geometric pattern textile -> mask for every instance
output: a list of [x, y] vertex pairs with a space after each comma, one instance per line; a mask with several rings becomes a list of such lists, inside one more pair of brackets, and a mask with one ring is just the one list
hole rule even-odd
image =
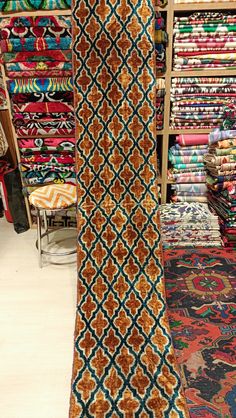
[[73, 8], [74, 60], [74, 82], [77, 128], [78, 230], [78, 303], [76, 316], [74, 357], [70, 411], [70, 418], [103, 418], [134, 417], [184, 418], [188, 416], [172, 345], [166, 311], [158, 211], [155, 129], [155, 87], [154, 6], [151, 0], [106, 0], [76, 0]]
[[236, 360], [235, 356], [236, 332], [236, 255], [234, 250], [212, 249], [185, 250], [177, 249], [164, 251], [167, 300], [171, 330], [175, 349], [182, 376], [182, 380], [191, 418], [230, 418], [236, 416], [235, 390], [236, 392], [235, 372]]
[[71, 206], [76, 203], [76, 186], [68, 184], [60, 184], [58, 185], [49, 185], [38, 188], [30, 194], [29, 199], [30, 202], [34, 207], [44, 209], [63, 209]]

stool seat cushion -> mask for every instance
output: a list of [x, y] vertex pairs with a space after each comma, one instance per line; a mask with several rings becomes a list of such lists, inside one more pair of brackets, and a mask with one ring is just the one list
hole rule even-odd
[[30, 194], [29, 199], [30, 202], [34, 207], [44, 209], [63, 209], [68, 207], [76, 203], [76, 186], [69, 184], [62, 184], [58, 185], [51, 185], [43, 186], [38, 188]]

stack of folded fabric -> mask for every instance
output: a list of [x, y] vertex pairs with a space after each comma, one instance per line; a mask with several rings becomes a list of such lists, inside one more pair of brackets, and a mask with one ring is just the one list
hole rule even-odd
[[14, 124], [21, 156], [20, 165], [24, 186], [31, 186], [53, 182], [75, 182], [75, 159], [74, 155], [75, 137], [75, 129], [73, 99], [71, 51], [71, 18], [67, 16], [45, 16], [23, 17], [2, 18], [1, 23], [0, 42], [6, 73], [9, 78], [7, 85], [11, 101]]
[[70, 9], [71, 5], [71, 0], [43, 0], [45, 1], [39, 0], [1, 0], [0, 3], [0, 11], [5, 13], [10, 12], [32, 11], [41, 10], [59, 10]]
[[164, 117], [164, 107], [165, 87], [165, 80], [161, 78], [158, 78], [157, 81], [156, 100], [156, 122], [157, 130], [159, 130], [163, 129]]
[[156, 62], [156, 71], [157, 75], [163, 74], [166, 70], [166, 45], [168, 41], [168, 36], [165, 30], [165, 22], [160, 12], [156, 12], [155, 27], [155, 40]]
[[182, 77], [180, 78], [173, 78], [172, 82], [171, 95], [172, 108], [171, 111], [171, 128], [176, 129], [180, 128], [191, 129], [193, 128], [198, 129], [209, 129], [221, 126], [224, 118], [224, 106], [236, 97], [236, 77]]
[[196, 12], [188, 16], [175, 17], [174, 24], [174, 42], [173, 46], [174, 56], [174, 62], [173, 69], [179, 71], [186, 70], [211, 69], [236, 69], [236, 15], [229, 11], [215, 12]]
[[175, 202], [184, 202], [182, 201], [191, 202], [191, 201], [198, 202], [207, 202], [206, 172], [203, 157], [208, 151], [208, 134], [185, 134], [176, 136], [176, 144], [169, 149], [169, 160], [172, 166], [168, 172], [169, 179], [176, 183], [171, 186], [174, 193], [171, 197], [171, 200]]
[[195, 203], [181, 202], [183, 203], [166, 204], [160, 206], [161, 222], [161, 229], [163, 244], [164, 248], [176, 247], [174, 246], [183, 247], [217, 247], [221, 246], [221, 238], [219, 228], [219, 222], [218, 217], [211, 212], [206, 204], [202, 203]]
[[204, 158], [208, 172], [207, 179], [207, 185], [209, 190], [208, 195], [208, 203], [215, 211], [219, 216], [223, 241], [226, 246], [236, 248], [236, 130], [225, 130], [215, 129], [209, 136], [209, 153], [204, 156]]
[[0, 19], [0, 43], [6, 74], [9, 78], [7, 86], [11, 101], [12, 113], [20, 154], [20, 166], [24, 190], [30, 193], [33, 187], [43, 185], [47, 183], [75, 183], [75, 129], [72, 76], [72, 53], [71, 16], [42, 16], [27, 17], [23, 16]]

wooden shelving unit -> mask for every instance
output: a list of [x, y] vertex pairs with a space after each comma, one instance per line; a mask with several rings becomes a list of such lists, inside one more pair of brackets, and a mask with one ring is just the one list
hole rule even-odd
[[169, 0], [167, 5], [163, 8], [158, 7], [157, 11], [164, 13], [166, 13], [166, 17], [168, 38], [168, 44], [166, 48], [166, 73], [157, 77], [165, 79], [165, 87], [166, 91], [164, 109], [164, 125], [162, 130], [157, 131], [157, 135], [162, 135], [161, 162], [161, 175], [157, 182], [161, 187], [161, 203], [163, 204], [167, 202], [167, 193], [168, 185], [175, 183], [168, 179], [167, 173], [168, 167], [168, 153], [171, 135], [186, 134], [193, 134], [210, 133], [212, 129], [170, 129], [170, 117], [171, 103], [170, 99], [172, 78], [183, 77], [193, 77], [230, 76], [228, 77], [236, 76], [236, 68], [228, 70], [226, 69], [215, 69], [191, 71], [172, 71], [173, 51], [173, 38], [174, 18], [176, 14], [182, 14], [197, 11], [211, 11], [236, 10], [236, 2], [230, 2], [226, 3], [222, 2], [214, 3], [200, 3], [178, 4], [174, 4], [174, 0]]

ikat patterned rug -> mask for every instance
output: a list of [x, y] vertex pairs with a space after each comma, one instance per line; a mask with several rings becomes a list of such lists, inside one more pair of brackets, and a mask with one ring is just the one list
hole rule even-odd
[[189, 250], [166, 250], [164, 254], [165, 260], [165, 273], [167, 297], [171, 330], [178, 361], [181, 369], [182, 378], [191, 418], [231, 418], [236, 417], [236, 324], [236, 252], [222, 249], [208, 249], [200, 250], [193, 249]]
[[172, 345], [167, 317], [163, 278], [162, 255], [160, 241], [156, 176], [155, 95], [154, 7], [151, 0], [76, 0], [73, 11], [74, 61], [77, 132], [78, 223], [78, 303], [76, 321], [74, 358], [70, 418], [149, 418], [183, 418], [188, 416]]

